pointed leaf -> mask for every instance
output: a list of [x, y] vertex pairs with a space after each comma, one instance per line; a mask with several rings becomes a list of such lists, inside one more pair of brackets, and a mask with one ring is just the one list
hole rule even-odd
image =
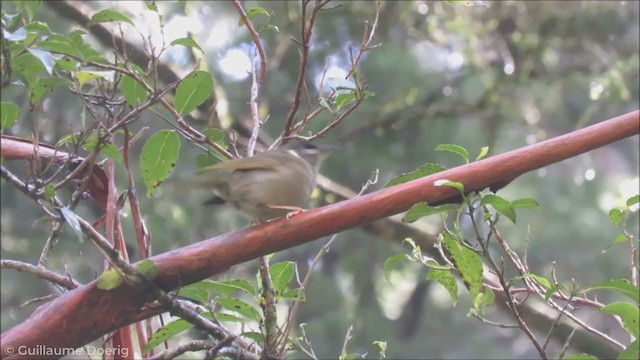
[[384, 188], [404, 183], [413, 180], [420, 178], [446, 170], [447, 169], [438, 164], [428, 163], [423, 165], [415, 170], [408, 173], [405, 173], [389, 181], [384, 187]]
[[594, 285], [582, 291], [585, 292], [591, 291], [597, 289], [605, 289], [614, 291], [619, 293], [633, 300], [636, 304], [640, 303], [640, 289], [634, 285], [627, 279], [611, 279], [595, 284]]
[[2, 101], [4, 102], [0, 102], [0, 127], [2, 130], [7, 129], [13, 126], [16, 122], [18, 118], [20, 111], [18, 106], [12, 103]]
[[396, 264], [402, 261], [405, 261], [410, 260], [409, 259], [408, 255], [404, 254], [397, 254], [386, 259], [386, 260], [383, 267], [384, 271], [384, 275], [386, 279], [389, 283], [391, 283], [390, 276], [391, 272]]
[[469, 154], [467, 150], [465, 148], [458, 145], [450, 144], [440, 144], [434, 149], [437, 151], [444, 151], [453, 153], [458, 155], [463, 158], [466, 163], [470, 162], [469, 161]]
[[176, 90], [175, 107], [179, 114], [184, 115], [189, 113], [206, 100], [211, 95], [213, 87], [213, 82], [210, 74], [205, 71], [196, 71], [181, 81]]
[[449, 294], [453, 302], [454, 307], [456, 305], [458, 297], [458, 289], [457, 282], [455, 276], [451, 272], [451, 270], [434, 269], [430, 269], [426, 279], [429, 280], [435, 280], [445, 288]]
[[257, 310], [245, 302], [239, 299], [235, 298], [219, 297], [215, 302], [222, 306], [227, 310], [236, 312], [242, 315], [251, 320], [258, 321], [260, 320], [260, 315]]
[[181, 142], [175, 131], [169, 130], [161, 130], [148, 139], [143, 148], [140, 157], [140, 169], [147, 191], [147, 196], [150, 196], [157, 187], [169, 174], [175, 165], [179, 155]]
[[629, 334], [635, 338], [640, 337], [640, 311], [637, 306], [627, 302], [616, 302], [611, 304], [607, 305], [600, 309], [601, 312], [617, 315], [622, 319], [623, 325]]
[[104, 9], [94, 14], [89, 22], [89, 26], [91, 26], [99, 23], [112, 22], [122, 22], [134, 25], [134, 23], [125, 15], [117, 11], [109, 9]]
[[173, 45], [180, 45], [193, 48], [196, 48], [203, 52], [202, 48], [200, 46], [193, 38], [189, 37], [183, 37], [185, 38], [181, 38], [173, 40], [170, 44]]
[[285, 261], [272, 265], [269, 269], [273, 286], [277, 294], [283, 293], [287, 288], [292, 280], [293, 280], [295, 264], [290, 261]]
[[514, 223], [516, 222], [516, 213], [513, 206], [510, 202], [503, 198], [496, 195], [488, 194], [483, 196], [479, 204], [483, 206], [489, 205], [495, 209], [499, 213], [508, 218]]

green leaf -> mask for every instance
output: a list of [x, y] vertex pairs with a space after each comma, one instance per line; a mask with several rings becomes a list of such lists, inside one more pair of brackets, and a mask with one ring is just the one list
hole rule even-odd
[[640, 335], [640, 325], [639, 321], [640, 317], [640, 311], [638, 307], [628, 302], [615, 302], [605, 306], [600, 309], [601, 312], [610, 314], [617, 315], [622, 319], [623, 325], [624, 327], [630, 335], [637, 339]]
[[483, 272], [482, 261], [478, 254], [462, 245], [458, 240], [453, 238], [450, 234], [445, 232], [443, 235], [443, 245], [451, 255], [451, 259], [457, 269], [460, 273], [462, 279], [474, 299], [482, 290]]
[[546, 278], [545, 277], [529, 273], [531, 274], [527, 274], [527, 276], [537, 281], [538, 282], [547, 289], [551, 289], [553, 287], [550, 281]]
[[181, 143], [179, 137], [174, 130], [161, 130], [148, 139], [143, 148], [140, 157], [140, 169], [147, 191], [147, 196], [150, 197], [153, 192], [157, 187], [169, 174], [175, 165], [179, 155]]
[[625, 242], [629, 241], [629, 238], [623, 232], [622, 234], [618, 234], [611, 243], [608, 244], [603, 251], [603, 253], [607, 251], [609, 248], [616, 244]]
[[224, 131], [220, 129], [214, 128], [208, 128], [203, 130], [203, 133], [208, 139], [224, 148], [224, 149], [228, 149], [228, 146], [225, 141], [226, 137], [226, 135]]
[[624, 218], [624, 213], [623, 209], [615, 208], [610, 210], [608, 215], [610, 220], [613, 224], [614, 226], [618, 226], [622, 221]]
[[192, 287], [190, 285], [179, 289], [176, 295], [185, 298], [192, 299], [200, 303], [204, 304], [208, 303], [210, 295], [208, 290], [197, 287]]
[[16, 8], [20, 13], [25, 13], [30, 22], [32, 20], [35, 14], [40, 7], [41, 3], [41, 1], [40, 0], [36, 1], [30, 1], [25, 0], [21, 1], [14, 1]]
[[91, 152], [95, 151], [99, 143], [100, 147], [98, 150], [99, 153], [111, 159], [121, 162], [123, 161], [123, 156], [118, 149], [114, 144], [106, 141], [98, 142], [99, 138], [97, 131], [93, 131], [87, 135], [86, 139], [83, 145], [83, 147], [86, 151]]
[[290, 261], [285, 261], [278, 263], [274, 264], [269, 268], [269, 272], [271, 276], [272, 280], [273, 287], [278, 295], [282, 293], [287, 289], [294, 276], [295, 264]]
[[386, 260], [383, 267], [385, 279], [390, 283], [391, 283], [390, 274], [396, 264], [402, 261], [406, 261], [410, 259], [409, 258], [408, 255], [404, 254], [397, 254], [386, 259]]
[[211, 95], [213, 87], [213, 82], [209, 73], [204, 71], [196, 71], [181, 81], [176, 90], [175, 103], [175, 107], [178, 113], [182, 115], [188, 114], [207, 99]]
[[82, 38], [85, 33], [78, 30], [74, 30], [69, 34], [69, 38], [71, 42], [82, 55], [85, 61], [93, 61], [98, 63], [107, 64], [111, 64], [100, 53], [88, 44], [86, 44]]
[[617, 359], [620, 360], [636, 360], [640, 358], [640, 339], [636, 339], [623, 351], [618, 355]]
[[458, 155], [462, 157], [466, 163], [468, 163], [469, 155], [468, 151], [463, 147], [457, 145], [451, 144], [440, 144], [434, 149], [437, 151], [445, 151], [453, 153]]
[[345, 105], [355, 100], [356, 98], [355, 90], [351, 89], [351, 92], [339, 93], [336, 97], [336, 112], [340, 111], [344, 106]]
[[482, 147], [477, 157], [476, 156], [476, 161], [480, 160], [486, 156], [488, 154], [489, 148], [488, 146], [484, 146], [486, 147]]
[[452, 187], [456, 189], [462, 194], [464, 194], [464, 185], [461, 183], [445, 179], [442, 179], [434, 181], [434, 186], [448, 186]]
[[54, 68], [55, 70], [68, 71], [76, 71], [79, 65], [76, 61], [66, 56], [62, 58], [55, 61]]
[[114, 71], [79, 71], [75, 73], [75, 74], [80, 86], [81, 86], [88, 81], [96, 79], [101, 78], [109, 82], [113, 82], [114, 78]]
[[580, 353], [578, 354], [570, 355], [563, 358], [563, 360], [598, 360], [598, 358], [592, 355], [591, 355], [584, 353]]
[[241, 333], [241, 336], [253, 341], [259, 344], [263, 344], [264, 342], [264, 336], [260, 333], [258, 332], [249, 331]]
[[277, 33], [279, 33], [279, 29], [278, 26], [271, 24], [267, 24], [265, 27], [265, 29], [273, 31]]
[[203, 52], [204, 52], [197, 42], [192, 38], [190, 37], [183, 37], [185, 38], [181, 38], [173, 40], [170, 44], [173, 45], [180, 45], [192, 48], [196, 48]]
[[217, 320], [221, 321], [239, 323], [244, 323], [245, 319], [239, 317], [234, 315], [223, 313], [217, 313], [215, 317], [216, 317]]
[[94, 14], [89, 22], [89, 26], [91, 26], [99, 23], [112, 22], [122, 22], [134, 25], [134, 24], [128, 17], [121, 13], [114, 10], [109, 9], [105, 9], [98, 12]]
[[508, 218], [514, 223], [516, 222], [516, 213], [514, 208], [512, 204], [508, 200], [496, 195], [488, 194], [483, 196], [480, 202], [480, 205], [484, 206], [488, 205], [492, 207], [498, 212]]
[[49, 183], [45, 186], [44, 191], [44, 195], [45, 199], [50, 200], [54, 197], [55, 193], [55, 186], [53, 183]]
[[12, 103], [2, 101], [4, 102], [0, 102], [0, 127], [2, 130], [7, 129], [13, 126], [16, 122], [20, 113], [20, 110], [18, 106]]
[[202, 291], [206, 291], [209, 293], [217, 294], [226, 296], [230, 296], [238, 291], [242, 291], [252, 296], [256, 295], [256, 289], [250, 282], [245, 279], [231, 279], [233, 280], [222, 281], [222, 282], [210, 280], [205, 280], [194, 283], [184, 287], [179, 291]]
[[[298, 288], [294, 288], [296, 289], [292, 289], [284, 291], [280, 296], [280, 298], [284, 299], [288, 299], [292, 300], [297, 299], [299, 292], [300, 294], [300, 289]], [[306, 299], [303, 291], [301, 298], [299, 299], [304, 302]]]
[[[218, 163], [219, 162], [228, 159], [218, 151], [212, 147], [209, 147], [210, 152], [202, 154], [198, 154], [196, 157], [196, 164], [199, 169]], [[219, 145], [224, 149], [228, 149], [228, 146], [225, 141], [226, 134], [221, 129], [213, 128], [208, 128], [203, 131], [203, 133], [210, 141]]]
[[634, 285], [627, 279], [610, 279], [605, 281], [597, 283], [587, 289], [583, 290], [584, 293], [597, 289], [602, 289], [611, 290], [619, 293], [633, 300], [636, 304], [640, 303], [640, 289]]
[[198, 169], [202, 169], [220, 162], [221, 160], [216, 156], [211, 153], [203, 153], [205, 154], [200, 154], [196, 155], [196, 158], [195, 162]]
[[122, 275], [114, 268], [109, 268], [101, 274], [97, 280], [97, 285], [96, 283], [97, 288], [108, 291], [114, 289], [118, 287], [123, 283], [124, 279]]
[[476, 313], [481, 313], [483, 309], [493, 304], [495, 300], [495, 295], [493, 291], [489, 288], [485, 288], [484, 291], [478, 294], [474, 298], [473, 303], [473, 307], [476, 311]]
[[447, 169], [438, 164], [428, 163], [423, 165], [415, 170], [408, 173], [404, 173], [401, 175], [390, 180], [384, 187], [384, 188], [400, 184], [440, 172]]
[[[246, 14], [248, 18], [249, 19], [253, 19], [259, 15], [265, 15], [269, 18], [271, 18], [270, 14], [264, 9], [259, 7], [251, 7], [246, 10]], [[239, 20], [238, 26], [241, 26], [245, 23], [241, 17]]]
[[426, 279], [429, 280], [435, 280], [447, 290], [453, 302], [454, 307], [456, 305], [458, 297], [458, 288], [456, 279], [454, 275], [452, 275], [451, 270], [435, 269], [430, 269]]
[[50, 77], [46, 78], [43, 78], [34, 83], [30, 89], [30, 103], [33, 104], [37, 103], [46, 93], [53, 91], [54, 87], [62, 85], [69, 85], [72, 83], [68, 80], [63, 78], [57, 77]]
[[42, 22], [38, 21], [32, 21], [24, 26], [24, 27], [27, 31], [32, 32], [39, 34], [51, 34], [51, 32], [49, 28], [47, 23]]
[[377, 346], [379, 351], [379, 357], [380, 359], [384, 359], [386, 357], [387, 343], [386, 341], [373, 341], [373, 343], [372, 344]]
[[260, 320], [260, 314], [251, 306], [242, 300], [235, 298], [221, 297], [216, 299], [216, 303], [222, 306], [226, 309], [238, 313], [251, 320], [258, 321]]
[[636, 204], [640, 202], [640, 195], [637, 194], [627, 199], [626, 203], [627, 207], [631, 207]]
[[539, 205], [535, 199], [529, 198], [523, 198], [512, 201], [511, 200], [511, 205], [514, 209], [521, 208], [532, 208], [539, 207]]
[[130, 76], [124, 75], [122, 79], [121, 85], [121, 89], [124, 97], [127, 102], [130, 106], [135, 107], [144, 102], [148, 99], [149, 94], [145, 87]]
[[450, 211], [458, 210], [458, 205], [454, 204], [446, 204], [438, 206], [432, 207], [427, 204], [428, 203], [422, 203], [414, 204], [407, 212], [402, 218], [402, 222], [406, 223], [410, 223], [414, 222], [423, 217], [435, 214], [438, 214]]
[[156, 278], [158, 274], [158, 269], [156, 263], [148, 259], [143, 259], [135, 264], [135, 268], [148, 280], [152, 280]]
[[[180, 319], [171, 322], [160, 328], [151, 336], [145, 347], [143, 352], [147, 352], [153, 348], [183, 332], [187, 330], [192, 328], [194, 325], [185, 320]], [[213, 320], [213, 315], [209, 312], [198, 314], [206, 319]]]
[[58, 34], [54, 34], [42, 42], [36, 44], [36, 47], [45, 50], [70, 56], [84, 60], [84, 58], [81, 53], [76, 47], [70, 40], [69, 38]]
[[35, 75], [41, 72], [46, 71], [45, 67], [39, 59], [30, 53], [26, 53], [16, 57], [13, 61], [12, 65], [14, 70], [23, 74], [24, 77], [26, 77], [25, 82], [27, 86], [34, 80]]

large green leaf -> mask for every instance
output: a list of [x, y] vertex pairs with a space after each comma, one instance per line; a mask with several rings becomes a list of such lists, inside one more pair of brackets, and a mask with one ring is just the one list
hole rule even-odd
[[179, 137], [174, 130], [161, 130], [148, 139], [143, 148], [140, 157], [140, 169], [147, 191], [147, 196], [150, 196], [160, 183], [168, 176], [175, 165], [179, 156], [181, 143]]

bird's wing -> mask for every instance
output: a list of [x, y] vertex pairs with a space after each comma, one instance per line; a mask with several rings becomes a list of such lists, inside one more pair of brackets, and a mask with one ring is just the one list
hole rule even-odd
[[230, 173], [236, 171], [259, 170], [271, 170], [274, 166], [278, 164], [277, 160], [267, 157], [259, 156], [259, 154], [255, 156], [247, 158], [228, 160], [200, 169], [200, 173], [204, 174], [207, 173]]

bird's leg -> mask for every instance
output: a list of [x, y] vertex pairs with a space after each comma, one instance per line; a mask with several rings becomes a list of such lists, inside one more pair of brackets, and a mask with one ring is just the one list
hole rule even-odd
[[294, 216], [301, 213], [306, 211], [307, 210], [300, 207], [292, 206], [272, 205], [267, 205], [265, 206], [271, 209], [282, 210], [287, 210], [291, 211], [285, 215], [286, 219], [289, 220]]

